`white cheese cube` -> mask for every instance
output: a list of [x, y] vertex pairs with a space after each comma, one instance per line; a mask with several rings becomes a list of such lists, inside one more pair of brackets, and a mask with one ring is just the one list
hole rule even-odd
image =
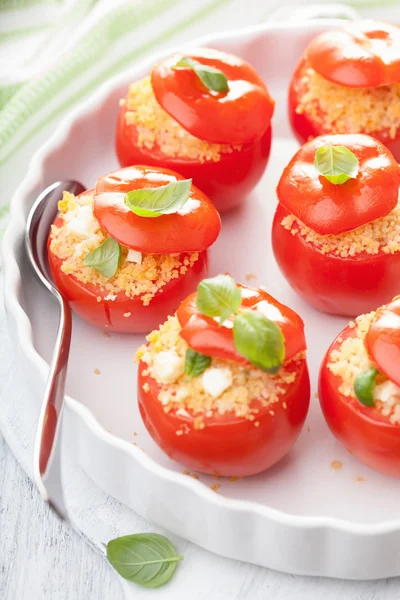
[[77, 210], [76, 215], [72, 219], [67, 222], [67, 227], [70, 232], [83, 237], [87, 238], [91, 236], [99, 229], [99, 225], [93, 215], [92, 206], [80, 206]]
[[184, 358], [180, 357], [174, 350], [168, 350], [157, 353], [153, 361], [152, 375], [156, 380], [157, 382], [166, 384], [173, 383], [184, 373], [185, 363]]
[[381, 384], [375, 386], [372, 394], [374, 401], [380, 401], [384, 403], [390, 400], [394, 397], [400, 397], [400, 388], [389, 379]]
[[202, 380], [202, 384], [205, 391], [207, 393], [213, 397], [217, 398], [226, 390], [232, 385], [233, 379], [231, 370], [228, 368], [209, 368], [203, 373]]
[[131, 249], [129, 249], [128, 252], [126, 259], [127, 261], [132, 262], [139, 264], [143, 263], [142, 262], [142, 253]]

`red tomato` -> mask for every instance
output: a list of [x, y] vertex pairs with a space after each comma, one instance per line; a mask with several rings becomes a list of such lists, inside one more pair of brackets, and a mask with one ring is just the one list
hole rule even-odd
[[[247, 364], [246, 359], [237, 352], [233, 340], [233, 317], [225, 321], [222, 326], [213, 319], [202, 315], [196, 307], [196, 292], [182, 302], [177, 311], [177, 316], [182, 328], [181, 336], [191, 348], [202, 354], [233, 361], [243, 364]], [[262, 302], [264, 306], [264, 313], [280, 327], [285, 339], [285, 360], [287, 361], [306, 349], [306, 344], [304, 334], [304, 323], [297, 313], [277, 301], [265, 291], [245, 286], [239, 285], [242, 292], [242, 307], [256, 309]]]
[[[300, 104], [301, 100], [308, 91], [306, 83], [303, 79], [304, 70], [309, 66], [306, 60], [302, 59], [295, 71], [290, 84], [288, 99], [288, 107], [289, 117], [292, 129], [299, 143], [302, 144], [319, 135], [335, 133], [344, 133], [346, 132], [333, 130], [328, 128], [321, 123], [316, 121], [312, 116], [303, 112], [299, 114], [295, 111]], [[400, 162], [400, 127], [395, 137], [391, 137], [389, 130], [382, 127], [379, 131], [370, 132], [371, 136], [377, 139], [385, 145], [393, 154], [396, 160]], [[323, 112], [320, 108], [320, 118], [323, 117]], [[363, 131], [353, 133], [364, 133]]]
[[[260, 413], [256, 416], [260, 424], [257, 428], [253, 422], [230, 413], [210, 418], [205, 417], [205, 428], [200, 430], [194, 428], [194, 416], [187, 417], [179, 415], [174, 411], [166, 412], [158, 399], [159, 387], [153, 378], [142, 373], [147, 368], [143, 362], [139, 363], [138, 398], [140, 412], [147, 429], [154, 440], [169, 457], [197, 471], [224, 476], [247, 476], [261, 472], [275, 464], [291, 450], [302, 428], [308, 411], [310, 391], [309, 377], [306, 362], [302, 361], [290, 367], [298, 373], [294, 382], [285, 386], [285, 394], [281, 396], [282, 400], [274, 404], [274, 415], [270, 414], [268, 408], [260, 407]], [[181, 426], [189, 429], [188, 433], [180, 436], [176, 435]], [[142, 390], [145, 383], [149, 385], [148, 391]], [[255, 400], [254, 407], [260, 404]]]
[[221, 154], [220, 160], [216, 161], [210, 160], [202, 162], [184, 157], [174, 157], [165, 155], [157, 146], [151, 149], [138, 145], [138, 133], [134, 124], [126, 124], [125, 116], [127, 108], [124, 104], [120, 109], [117, 126], [116, 143], [116, 150], [119, 162], [122, 167], [138, 164], [154, 165], [179, 172], [185, 178], [192, 178], [194, 184], [204, 192], [211, 199], [218, 211], [223, 212], [231, 209], [241, 203], [258, 182], [263, 174], [269, 158], [271, 143], [271, 126], [267, 127], [261, 138], [253, 142], [242, 145], [240, 149], [235, 149], [231, 152]]
[[393, 254], [380, 253], [376, 255], [361, 253], [351, 257], [340, 257], [321, 253], [312, 243], [308, 242], [299, 234], [294, 235], [280, 224], [289, 213], [280, 203], [275, 214], [272, 230], [272, 244], [276, 260], [284, 276], [295, 291], [314, 307], [323, 312], [352, 317], [374, 310], [377, 306], [389, 301], [399, 290], [398, 275], [400, 271], [400, 252]]
[[400, 387], [400, 296], [396, 296], [390, 303], [379, 308], [376, 313], [365, 339], [365, 343], [368, 353], [378, 370], [385, 374], [387, 378]]
[[[215, 50], [200, 48], [187, 54], [175, 54], [155, 66], [151, 74], [151, 82], [156, 99], [165, 111], [195, 137], [215, 143], [246, 144], [261, 138], [270, 124], [274, 108], [274, 104], [263, 81], [249, 64], [237, 57]], [[183, 67], [174, 68], [176, 64], [183, 56], [193, 59], [204, 65], [215, 67], [225, 74], [228, 82], [229, 90], [225, 93], [214, 92], [206, 88], [192, 69]]]
[[[319, 397], [322, 410], [326, 421], [333, 434], [349, 451], [353, 455], [366, 465], [384, 474], [399, 477], [400, 473], [400, 425], [394, 425], [374, 407], [365, 406], [355, 397], [345, 397], [338, 390], [342, 380], [327, 368], [330, 352], [340, 345], [337, 337], [326, 354], [321, 367], [319, 378]], [[347, 327], [338, 337], [344, 340], [355, 335], [354, 329]]]
[[[113, 331], [127, 333], [145, 333], [157, 328], [169, 315], [173, 314], [179, 302], [189, 294], [207, 274], [208, 264], [208, 256], [207, 251], [203, 251], [196, 262], [184, 275], [172, 280], [157, 292], [148, 306], [144, 306], [139, 297], [128, 298], [124, 292], [120, 292], [114, 300], [104, 300], [109, 291], [100, 288], [100, 286], [81, 282], [73, 274], [65, 274], [61, 269], [63, 260], [51, 252], [49, 247], [49, 261], [52, 274], [57, 288], [66, 298], [75, 312], [83, 319], [95, 326]], [[60, 219], [55, 222], [56, 226], [60, 223]], [[123, 315], [130, 313], [129, 318]]]
[[311, 41], [306, 51], [307, 58], [314, 70], [325, 79], [339, 85], [358, 88], [374, 87], [382, 85], [391, 85], [400, 81], [400, 28], [394, 25], [368, 20], [347, 23], [342, 29], [322, 33]]
[[153, 254], [163, 254], [202, 251], [206, 250], [217, 239], [221, 226], [220, 217], [209, 199], [199, 190], [193, 186], [188, 201], [177, 213], [164, 215], [154, 218], [138, 217], [125, 205], [123, 194], [136, 189], [147, 188], [156, 188], [185, 178], [177, 173], [156, 167], [136, 166], [123, 169], [97, 179], [94, 200], [94, 215], [105, 230], [122, 245], [144, 253]]
[[[277, 188], [278, 201], [302, 222], [320, 235], [336, 234], [355, 229], [369, 222], [387, 215], [395, 208], [398, 202], [400, 181], [400, 168], [393, 156], [384, 145], [369, 136], [358, 134], [338, 134], [318, 137], [305, 144], [295, 155], [284, 170]], [[352, 178], [340, 185], [336, 185], [320, 174], [314, 166], [314, 160], [317, 149], [330, 142], [334, 145], [342, 145], [352, 151], [359, 160], [359, 171], [356, 178]]]

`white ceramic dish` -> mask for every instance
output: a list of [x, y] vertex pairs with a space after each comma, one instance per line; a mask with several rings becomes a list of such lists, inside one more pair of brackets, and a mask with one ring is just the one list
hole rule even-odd
[[[287, 572], [349, 578], [377, 578], [400, 575], [400, 481], [380, 476], [357, 462], [337, 444], [325, 425], [314, 394], [319, 363], [330, 342], [346, 322], [342, 319], [324, 316], [306, 305], [293, 293], [278, 271], [271, 250], [269, 230], [276, 203], [274, 188], [282, 169], [297, 148], [286, 118], [286, 91], [290, 75], [306, 43], [316, 32], [335, 26], [335, 21], [313, 21], [304, 26], [267, 25], [240, 32], [229, 33], [199, 42], [238, 54], [251, 62], [265, 79], [278, 104], [273, 122], [274, 140], [270, 163], [261, 183], [243, 208], [223, 217], [223, 232], [212, 252], [211, 273], [229, 271], [240, 281], [249, 273], [257, 273], [257, 284], [264, 284], [272, 294], [298, 311], [305, 319], [309, 348], [309, 362], [313, 385], [312, 405], [306, 426], [293, 452], [275, 468], [259, 476], [233, 482], [220, 480], [218, 494], [209, 488], [215, 481], [205, 476], [195, 479], [183, 474], [184, 467], [167, 459], [150, 439], [141, 422], [135, 402], [135, 368], [132, 363], [133, 352], [143, 338], [113, 334], [108, 340], [100, 332], [75, 318], [71, 359], [67, 385], [65, 439], [77, 462], [97, 484], [142, 515], [170, 530], [214, 552]], [[128, 83], [146, 74], [158, 56], [105, 85], [90, 99], [61, 124], [51, 139], [33, 158], [26, 177], [13, 198], [10, 223], [4, 239], [5, 300], [11, 334], [38, 404], [44, 385], [58, 317], [56, 305], [32, 275], [23, 249], [23, 234], [27, 212], [42, 188], [58, 179], [75, 178], [90, 187], [98, 176], [117, 167], [113, 146], [114, 130], [119, 98], [124, 95]], [[332, 460], [343, 461], [342, 470], [334, 471], [331, 467]]]

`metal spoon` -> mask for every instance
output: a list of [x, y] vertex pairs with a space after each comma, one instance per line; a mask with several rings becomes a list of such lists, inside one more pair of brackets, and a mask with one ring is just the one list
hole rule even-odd
[[65, 384], [71, 338], [72, 319], [70, 305], [55, 286], [51, 273], [48, 260], [47, 242], [50, 228], [58, 213], [58, 203], [64, 190], [76, 195], [84, 191], [84, 187], [77, 181], [69, 180], [57, 182], [46, 188], [37, 199], [32, 207], [26, 224], [25, 241], [28, 256], [37, 275], [41, 281], [57, 300], [60, 306], [60, 318], [56, 340], [41, 408], [35, 442], [33, 471], [36, 484], [42, 496], [63, 520], [69, 520], [65, 504], [61, 476], [61, 429]]

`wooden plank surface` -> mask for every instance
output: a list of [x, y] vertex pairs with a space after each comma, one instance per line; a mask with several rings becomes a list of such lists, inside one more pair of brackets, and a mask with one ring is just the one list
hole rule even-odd
[[[121, 600], [125, 598], [117, 576], [102, 557], [95, 553], [79, 535], [63, 524], [50, 512], [0, 436], [0, 600]], [[150, 597], [165, 600], [201, 600], [396, 600], [400, 598], [399, 579], [395, 579], [372, 582], [352, 582], [291, 576], [215, 556], [191, 544], [184, 549], [185, 560], [172, 583], [160, 590], [146, 590], [132, 586], [131, 598], [140, 599]]]

